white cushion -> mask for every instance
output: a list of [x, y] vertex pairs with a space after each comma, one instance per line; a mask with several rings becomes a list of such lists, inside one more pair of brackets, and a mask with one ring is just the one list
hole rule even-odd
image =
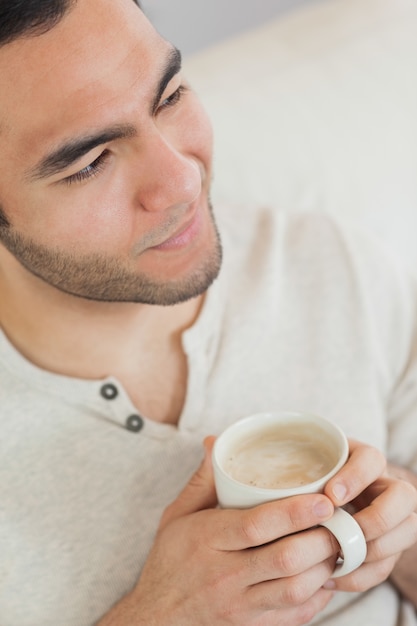
[[323, 210], [344, 218], [358, 220], [385, 239], [408, 264], [417, 270], [417, 3], [413, 0], [324, 0], [310, 3], [257, 29], [185, 59], [185, 72], [210, 113], [215, 131], [215, 174], [213, 200], [274, 204], [292, 210]]

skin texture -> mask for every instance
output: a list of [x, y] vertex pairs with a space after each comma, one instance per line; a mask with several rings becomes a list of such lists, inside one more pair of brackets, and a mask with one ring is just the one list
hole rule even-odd
[[[217, 273], [222, 255], [209, 201], [212, 151], [211, 127], [200, 104], [179, 71], [162, 84], [173, 48], [162, 39], [130, 0], [99, 0], [80, 0], [55, 28], [39, 37], [19, 39], [0, 49], [1, 94], [0, 99], [0, 205], [11, 225], [1, 230], [0, 261], [0, 322], [4, 332], [25, 357], [44, 369], [70, 376], [99, 379], [111, 373], [119, 379], [131, 397], [152, 419], [176, 425], [184, 402], [188, 368], [181, 346], [181, 334], [197, 318], [206, 289]], [[293, 498], [243, 511], [217, 510], [209, 455], [176, 501], [166, 510], [141, 578], [133, 590], [100, 622], [100, 626], [171, 625], [297, 626], [306, 623], [326, 606], [335, 591], [364, 591], [391, 576], [401, 590], [409, 551], [401, 557], [402, 575], [396, 576], [395, 566], [402, 552], [411, 548], [417, 537], [415, 477], [390, 477], [383, 456], [371, 447], [352, 441], [350, 459], [341, 472], [328, 484], [325, 494]], [[357, 571], [333, 583], [329, 582], [339, 548], [329, 531], [314, 526], [332, 515], [333, 507], [352, 501], [357, 507], [356, 515], [368, 542], [368, 559]], [[108, 137], [61, 170], [45, 168], [63, 144], [76, 144], [106, 131]], [[140, 399], [135, 397], [138, 377], [142, 382]]]
[[[326, 495], [303, 496], [266, 504], [245, 511], [213, 509], [216, 502], [210, 457], [213, 438], [206, 440], [207, 454], [202, 465], [175, 502], [166, 510], [153, 548], [137, 587], [101, 621], [98, 626], [121, 626], [125, 624], [184, 626], [195, 624], [206, 626], [212, 624], [250, 626], [296, 626], [307, 623], [327, 605], [336, 589], [347, 591], [365, 591], [386, 579], [399, 557], [400, 553], [417, 533], [415, 509], [417, 502], [417, 494], [409, 483], [384, 476], [385, 460], [375, 449], [350, 441], [351, 457], [342, 471], [327, 484]], [[336, 558], [338, 547], [330, 533], [321, 528], [295, 534], [331, 516], [334, 504], [340, 505], [352, 499], [364, 507], [355, 515], [367, 539], [368, 554], [365, 563], [354, 572], [336, 581], [329, 580]], [[340, 492], [342, 487], [347, 487], [343, 500], [335, 499], [334, 491]]]
[[[100, 45], [100, 32], [95, 29], [84, 39], [65, 37], [76, 17], [85, 10], [83, 3], [47, 34], [37, 39], [18, 40], [4, 48], [2, 68], [10, 80], [19, 66], [38, 63], [40, 70], [33, 74], [23, 73], [10, 98], [3, 98], [0, 107], [0, 119], [14, 120], [11, 130], [6, 125], [2, 133], [3, 156], [1, 165], [10, 164], [0, 186], [1, 204], [13, 227], [1, 229], [0, 236], [6, 246], [27, 269], [51, 284], [67, 292], [93, 299], [137, 301], [153, 304], [171, 304], [202, 294], [217, 274], [220, 262], [219, 245], [207, 196], [210, 173], [211, 131], [208, 121], [196, 99], [176, 72], [172, 49], [148, 27], [149, 41], [144, 53], [149, 73], [142, 72], [137, 61], [144, 49], [133, 41], [129, 49], [113, 40], [113, 58], [93, 54]], [[76, 154], [75, 144], [98, 135], [117, 137], [91, 149], [75, 163], [58, 172], [51, 164], [51, 155], [69, 143]], [[178, 251], [178, 239], [186, 228], [197, 231], [186, 255]], [[51, 66], [49, 51], [61, 33], [64, 40]], [[132, 12], [140, 22], [138, 7], [125, 5], [126, 18]], [[110, 29], [111, 11], [101, 26]], [[79, 57], [93, 61], [80, 68]]]
[[[1, 177], [0, 182], [0, 204], [11, 225], [2, 229], [0, 252], [0, 319], [3, 330], [23, 355], [41, 368], [70, 376], [98, 379], [111, 371], [124, 383], [134, 402], [138, 391], [134, 380], [141, 379], [146, 390], [141, 397], [142, 411], [159, 421], [175, 423], [183, 406], [187, 373], [185, 357], [180, 347], [181, 333], [196, 319], [206, 287], [217, 274], [222, 254], [208, 199], [211, 176], [212, 134], [210, 123], [197, 97], [188, 87], [180, 71], [168, 77], [165, 72], [172, 57], [172, 46], [160, 37], [132, 1], [106, 2], [98, 16], [95, 0], [81, 0], [56, 27], [41, 36], [20, 39], [0, 48], [0, 70], [4, 87], [0, 104]], [[62, 171], [39, 178], [39, 164], [63, 145], [110, 131], [124, 129], [124, 136], [94, 147]], [[84, 176], [103, 153], [106, 159], [90, 179]], [[153, 304], [114, 303], [123, 291], [123, 299], [142, 300]], [[131, 345], [138, 346], [143, 357], [139, 363]], [[75, 298], [67, 292], [87, 296]]]

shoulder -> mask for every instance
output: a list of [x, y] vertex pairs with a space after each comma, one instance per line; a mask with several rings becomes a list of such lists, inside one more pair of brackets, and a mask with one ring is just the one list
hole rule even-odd
[[234, 207], [226, 210], [226, 214], [222, 216], [220, 230], [224, 232], [225, 260], [229, 265], [226, 274], [233, 277], [232, 292], [240, 286], [240, 290], [261, 295], [278, 310], [282, 309], [284, 299], [291, 303], [292, 310], [302, 307], [315, 321], [326, 318], [341, 326], [350, 324], [351, 329], [360, 324], [368, 329], [368, 341], [384, 345], [389, 352], [395, 352], [402, 362], [409, 348], [417, 316], [417, 288], [414, 279], [401, 261], [394, 256], [375, 235], [358, 227], [355, 223], [335, 219], [324, 213], [306, 212], [294, 213], [268, 208]]
[[284, 264], [285, 271], [294, 274], [301, 273], [311, 279], [350, 279], [363, 288], [376, 292], [378, 287], [382, 289], [404, 290], [411, 295], [415, 291], [414, 278], [401, 260], [396, 257], [378, 237], [360, 227], [354, 222], [335, 218], [323, 212], [293, 212], [280, 210], [273, 207], [253, 207], [244, 205], [221, 207], [218, 212], [220, 229], [227, 254], [241, 263], [249, 263], [255, 259], [264, 259], [271, 262]]

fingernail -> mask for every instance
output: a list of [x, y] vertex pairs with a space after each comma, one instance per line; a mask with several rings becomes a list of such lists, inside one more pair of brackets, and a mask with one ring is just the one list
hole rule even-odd
[[328, 518], [332, 515], [333, 511], [333, 508], [329, 500], [321, 500], [317, 502], [316, 502], [314, 506], [314, 512], [317, 517], [324, 518]]
[[333, 486], [332, 490], [333, 494], [337, 500], [342, 501], [344, 500], [347, 494], [347, 490], [345, 486], [341, 483], [337, 483]]

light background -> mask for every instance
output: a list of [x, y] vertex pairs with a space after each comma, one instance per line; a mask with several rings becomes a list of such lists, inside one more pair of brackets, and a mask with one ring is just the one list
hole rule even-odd
[[141, 6], [154, 25], [161, 34], [180, 49], [186, 55], [200, 50], [227, 37], [255, 27], [280, 14], [307, 3], [311, 3], [316, 0], [141, 0]]

